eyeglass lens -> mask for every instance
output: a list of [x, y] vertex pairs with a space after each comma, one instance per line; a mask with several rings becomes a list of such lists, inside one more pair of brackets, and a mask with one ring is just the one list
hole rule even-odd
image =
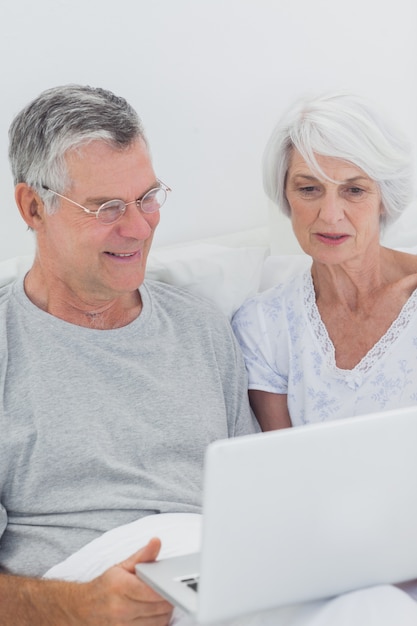
[[[157, 188], [150, 191], [142, 197], [142, 199], [136, 202], [137, 206], [145, 213], [152, 213], [157, 211], [164, 203], [166, 199], [166, 191], [162, 188]], [[111, 223], [117, 220], [126, 211], [126, 204], [120, 200], [115, 200], [104, 203], [99, 209], [96, 217], [104, 223]]]

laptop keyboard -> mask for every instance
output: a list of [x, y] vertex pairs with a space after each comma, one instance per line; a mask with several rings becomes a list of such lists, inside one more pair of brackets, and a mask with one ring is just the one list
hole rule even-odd
[[181, 582], [187, 585], [188, 587], [196, 592], [198, 591], [198, 584], [199, 580], [198, 576], [193, 576], [195, 577], [192, 577], [181, 579]]

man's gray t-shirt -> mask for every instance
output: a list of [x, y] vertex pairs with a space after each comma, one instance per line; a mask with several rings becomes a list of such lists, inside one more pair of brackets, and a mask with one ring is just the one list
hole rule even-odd
[[203, 458], [206, 446], [213, 440], [247, 434], [257, 430], [248, 408], [246, 375], [242, 358], [227, 319], [210, 303], [163, 283], [146, 281], [140, 289], [143, 305], [141, 315], [127, 326], [111, 330], [97, 330], [74, 325], [45, 313], [28, 300], [20, 280], [0, 290], [0, 536], [0, 570], [29, 575], [41, 575], [50, 567], [105, 531], [148, 514], [168, 512], [200, 512]]

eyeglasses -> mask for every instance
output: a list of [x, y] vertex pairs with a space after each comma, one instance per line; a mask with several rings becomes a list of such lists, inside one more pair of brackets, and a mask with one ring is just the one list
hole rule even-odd
[[167, 193], [172, 190], [158, 179], [159, 186], [151, 189], [145, 193], [142, 197], [126, 203], [122, 200], [118, 199], [111, 200], [104, 203], [95, 211], [89, 209], [42, 184], [43, 189], [59, 197], [68, 201], [82, 209], [87, 213], [95, 216], [101, 223], [108, 224], [112, 224], [119, 220], [124, 214], [128, 205], [132, 204], [136, 204], [137, 208], [146, 214], [150, 214], [159, 210], [165, 202], [167, 197]]

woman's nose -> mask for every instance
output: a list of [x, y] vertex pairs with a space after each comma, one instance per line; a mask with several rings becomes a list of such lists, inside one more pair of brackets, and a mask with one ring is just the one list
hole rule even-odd
[[339, 221], [344, 218], [344, 203], [343, 199], [336, 194], [330, 193], [326, 193], [320, 200], [319, 217], [324, 221], [329, 224], [333, 224]]

